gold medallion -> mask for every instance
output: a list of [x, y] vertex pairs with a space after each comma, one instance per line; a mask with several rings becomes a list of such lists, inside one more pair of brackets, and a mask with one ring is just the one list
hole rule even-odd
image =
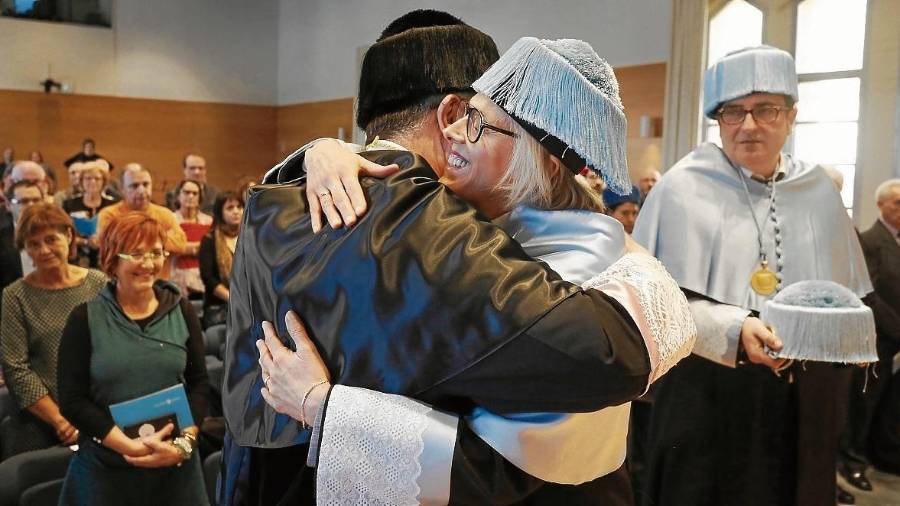
[[763, 261], [760, 268], [752, 273], [750, 282], [752, 289], [757, 293], [765, 296], [770, 295], [776, 291], [777, 285], [777, 278], [775, 274], [767, 268], [767, 262]]

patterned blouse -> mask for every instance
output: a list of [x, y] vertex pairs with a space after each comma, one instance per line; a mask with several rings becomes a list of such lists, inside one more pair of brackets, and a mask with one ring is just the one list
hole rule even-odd
[[[0, 362], [9, 391], [17, 406], [22, 410], [13, 417], [17, 419], [16, 427], [18, 452], [47, 446], [38, 442], [38, 434], [47, 432], [43, 426], [27, 427], [36, 424], [45, 425], [23, 410], [48, 394], [57, 400], [57, 352], [64, 327], [72, 310], [78, 305], [94, 298], [106, 284], [107, 278], [101, 271], [90, 270], [81, 284], [67, 288], [52, 290], [33, 286], [20, 279], [5, 288], [2, 295], [2, 319], [0, 323]], [[4, 453], [9, 455], [8, 450], [4, 445]]]

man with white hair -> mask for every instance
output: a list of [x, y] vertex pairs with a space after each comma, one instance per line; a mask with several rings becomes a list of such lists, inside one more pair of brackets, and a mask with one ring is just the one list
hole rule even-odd
[[900, 439], [898, 429], [900, 425], [900, 376], [893, 374], [893, 358], [900, 350], [900, 178], [885, 181], [877, 188], [875, 197], [879, 215], [874, 224], [859, 236], [875, 291], [865, 300], [875, 314], [879, 361], [874, 376], [863, 370], [857, 371], [850, 392], [847, 426], [841, 441], [840, 473], [852, 485], [863, 490], [871, 490], [872, 486], [865, 474], [868, 464], [874, 464], [879, 469], [900, 475]]
[[[786, 340], [758, 316], [764, 304], [784, 287], [803, 280], [825, 280], [844, 285], [861, 297], [872, 291], [861, 248], [835, 186], [824, 170], [782, 152], [797, 115], [798, 84], [794, 61], [787, 52], [768, 46], [746, 48], [726, 55], [706, 71], [703, 100], [706, 117], [718, 121], [723, 145], [702, 144], [668, 170], [646, 199], [634, 229], [634, 238], [660, 260], [687, 294], [699, 333], [692, 355], [673, 369], [655, 392], [649, 447], [647, 504], [733, 505], [748, 504], [795, 506], [834, 504], [837, 492], [835, 466], [838, 374], [833, 364], [820, 362], [790, 363], [778, 355]], [[834, 361], [849, 362], [849, 350]]]
[[13, 166], [11, 177], [13, 182], [26, 181], [30, 181], [40, 186], [45, 195], [49, 195], [49, 182], [44, 168], [38, 163], [31, 161], [17, 161]]

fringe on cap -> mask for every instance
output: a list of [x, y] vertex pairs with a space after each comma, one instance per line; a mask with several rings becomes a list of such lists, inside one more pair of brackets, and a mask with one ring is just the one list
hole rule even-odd
[[873, 313], [851, 290], [831, 281], [813, 280], [799, 282], [789, 285], [771, 300], [766, 302], [761, 315], [762, 320], [773, 327], [785, 346], [777, 354], [781, 358], [855, 364], [877, 362], [876, 333]]
[[626, 158], [626, 120], [619, 94], [618, 83], [610, 65], [596, 54], [589, 44], [576, 39], [540, 40], [530, 36], [519, 40], [473, 84], [473, 88], [489, 97], [516, 120], [537, 128], [559, 139], [584, 159], [588, 167], [601, 175], [611, 189], [620, 194], [626, 194], [632, 189]]

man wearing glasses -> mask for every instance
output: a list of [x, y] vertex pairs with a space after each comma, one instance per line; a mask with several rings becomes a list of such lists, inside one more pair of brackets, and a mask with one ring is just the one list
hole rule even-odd
[[829, 280], [844, 285], [861, 297], [872, 291], [858, 240], [836, 190], [824, 170], [782, 152], [797, 115], [798, 86], [793, 57], [773, 47], [762, 46], [731, 52], [707, 70], [704, 89], [704, 114], [718, 121], [723, 147], [708, 143], [700, 145], [668, 171], [648, 197], [635, 226], [634, 238], [658, 257], [687, 294], [699, 333], [693, 354], [676, 367], [656, 392], [651, 433], [647, 498], [651, 504], [727, 505], [731, 504], [808, 505], [834, 504], [836, 491], [835, 475], [838, 369], [827, 363], [792, 364], [776, 356], [783, 344], [778, 333], [758, 317], [764, 303], [784, 287], [801, 280]]
[[14, 239], [16, 224], [21, 213], [28, 206], [44, 202], [46, 195], [42, 186], [37, 182], [27, 179], [14, 182], [6, 191], [6, 211], [0, 214], [0, 291], [8, 285], [34, 269], [33, 263], [28, 255], [16, 247]]

